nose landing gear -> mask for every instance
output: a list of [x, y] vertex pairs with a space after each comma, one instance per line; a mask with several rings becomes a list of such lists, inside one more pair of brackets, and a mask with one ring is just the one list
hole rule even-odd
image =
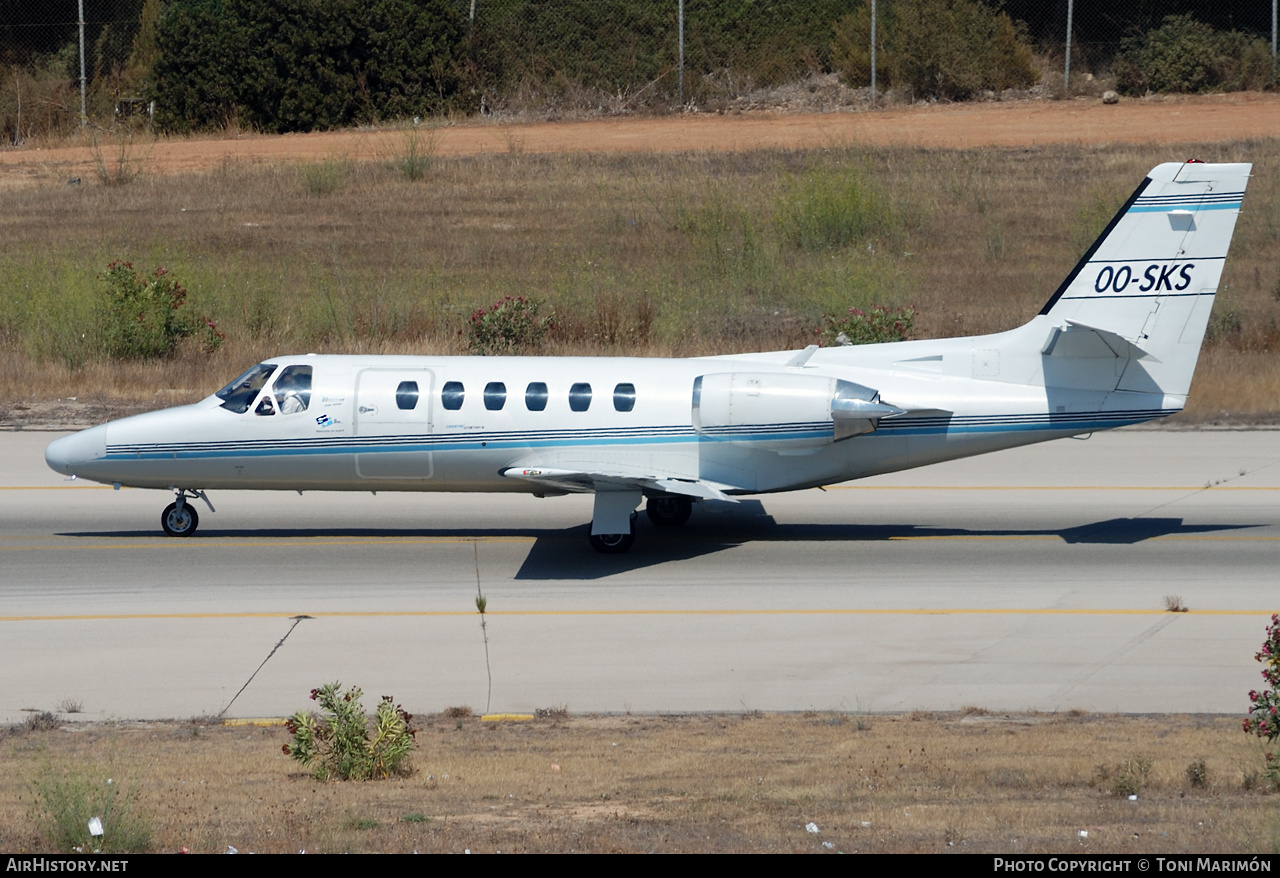
[[165, 508], [161, 517], [161, 527], [167, 535], [175, 537], [184, 537], [192, 535], [199, 526], [199, 517], [194, 507], [186, 501], [197, 498], [204, 501], [211, 511], [215, 511], [205, 492], [185, 489], [175, 489], [176, 500]]

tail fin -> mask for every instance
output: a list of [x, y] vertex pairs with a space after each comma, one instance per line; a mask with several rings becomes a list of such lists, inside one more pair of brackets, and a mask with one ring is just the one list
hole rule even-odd
[[1055, 328], [1042, 353], [1070, 357], [1073, 349], [1083, 350], [1102, 342], [1127, 364], [1115, 387], [1117, 391], [1154, 392], [1184, 397], [1188, 392], [1250, 171], [1251, 164], [1210, 164], [1195, 162], [1161, 164], [1152, 170], [1041, 311]]

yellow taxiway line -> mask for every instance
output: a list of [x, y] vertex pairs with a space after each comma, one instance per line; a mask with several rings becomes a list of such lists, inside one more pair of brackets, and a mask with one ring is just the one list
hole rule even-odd
[[[719, 616], [730, 617], [753, 616], [930, 616], [953, 615], [1096, 616], [1272, 616], [1274, 609], [1214, 609], [1177, 612], [1161, 609], [1021, 608], [798, 608], [790, 609], [588, 610], [541, 610], [487, 611], [486, 616], [525, 617], [562, 617], [685, 616], [698, 617]], [[131, 621], [258, 619], [296, 619], [300, 615], [312, 619], [375, 618], [440, 618], [477, 616], [475, 611], [352, 611], [295, 613], [283, 612], [261, 612], [222, 613], [214, 612], [138, 614], [72, 614], [0, 616], [0, 622], [71, 621]]]

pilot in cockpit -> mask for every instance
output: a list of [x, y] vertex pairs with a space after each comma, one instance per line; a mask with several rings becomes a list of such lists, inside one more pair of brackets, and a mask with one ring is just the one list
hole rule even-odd
[[310, 395], [312, 371], [311, 366], [289, 366], [284, 369], [275, 384], [275, 399], [281, 414], [287, 415], [307, 410]]

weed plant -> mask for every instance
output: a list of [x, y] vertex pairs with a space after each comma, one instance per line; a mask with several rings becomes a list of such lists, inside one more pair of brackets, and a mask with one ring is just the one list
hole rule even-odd
[[331, 157], [322, 161], [304, 163], [298, 166], [298, 175], [306, 195], [314, 197], [328, 196], [338, 191], [348, 174], [347, 162], [339, 158]]
[[1187, 781], [1192, 788], [1201, 789], [1208, 787], [1209, 777], [1209, 773], [1204, 759], [1198, 759], [1188, 764], [1185, 773]]
[[[122, 781], [116, 773], [95, 765], [80, 765], [69, 763], [41, 765], [38, 776], [29, 783], [36, 802], [35, 821], [40, 832], [55, 849], [62, 852], [101, 853], [137, 853], [149, 850], [152, 833], [151, 823], [140, 804], [138, 788]], [[89, 820], [96, 817], [101, 821], [102, 835], [93, 835]]]
[[431, 131], [423, 132], [415, 121], [413, 127], [405, 129], [403, 142], [392, 162], [392, 166], [407, 180], [414, 182], [424, 179], [431, 167], [436, 149], [436, 141]]
[[776, 221], [782, 240], [796, 249], [811, 252], [838, 251], [854, 245], [871, 245], [876, 239], [889, 237], [901, 229], [890, 201], [861, 169], [855, 166], [819, 167], [786, 180], [777, 206]]
[[1137, 755], [1129, 758], [1117, 766], [1099, 766], [1096, 772], [1097, 780], [1105, 784], [1113, 796], [1124, 798], [1142, 793], [1148, 782], [1153, 766], [1152, 759], [1144, 755]]
[[[105, 147], [98, 136], [94, 137], [91, 148], [94, 161], [95, 173], [100, 183], [105, 186], [123, 186], [134, 182], [143, 172], [146, 162], [145, 155], [139, 152], [133, 133], [128, 131], [119, 131], [115, 138], [114, 148]], [[108, 148], [113, 154], [108, 156]]]

